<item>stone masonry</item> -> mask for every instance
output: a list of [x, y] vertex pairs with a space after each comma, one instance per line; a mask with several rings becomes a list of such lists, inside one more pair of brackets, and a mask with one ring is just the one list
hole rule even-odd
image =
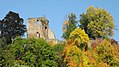
[[55, 40], [55, 36], [51, 29], [49, 29], [49, 21], [44, 17], [40, 17], [38, 18], [28, 18], [28, 22], [27, 33], [27, 37], [30, 38], [34, 37], [35, 38], [43, 38], [47, 40], [52, 40], [50, 39]]

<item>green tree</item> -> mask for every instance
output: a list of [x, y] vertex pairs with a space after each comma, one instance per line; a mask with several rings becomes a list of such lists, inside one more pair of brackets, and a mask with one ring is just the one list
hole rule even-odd
[[64, 63], [64, 57], [62, 56], [64, 48], [66, 45], [65, 43], [61, 44], [62, 43], [57, 43], [59, 44], [56, 44], [53, 48], [56, 53], [57, 51], [58, 57], [57, 61], [58, 67], [66, 67], [66, 63]]
[[9, 50], [9, 47], [5, 47], [7, 48], [2, 49], [4, 48], [0, 48], [0, 67], [10, 67], [14, 66], [15, 61], [13, 53], [12, 54]]
[[[5, 45], [5, 43], [4, 42], [0, 42], [0, 67], [12, 67], [14, 64], [15, 63], [14, 55], [11, 53], [8, 45]], [[4, 37], [2, 41], [4, 41]], [[0, 40], [1, 41], [1, 40]]]
[[0, 21], [0, 38], [4, 37], [8, 40], [6, 40], [7, 45], [8, 43], [9, 45], [16, 36], [20, 36], [24, 35], [24, 34], [26, 31], [26, 27], [23, 23], [23, 19], [19, 17], [19, 14], [11, 11], [4, 17], [4, 19]]
[[12, 54], [13, 54], [15, 59], [18, 60], [22, 60], [22, 56], [24, 55], [25, 48], [24, 50], [25, 42], [26, 40], [18, 36], [19, 37], [16, 37], [12, 44], [11, 43], [9, 47]]
[[31, 38], [33, 39], [27, 39], [25, 49], [24, 55], [22, 59], [30, 66], [40, 67], [38, 66], [43, 67], [47, 67], [51, 66], [56, 67], [57, 65], [56, 61], [57, 57], [57, 55], [55, 51], [54, 52], [53, 48], [49, 43], [42, 39], [37, 39]]
[[[6, 40], [6, 39], [7, 38], [3, 37], [1, 38], [0, 39], [0, 67], [13, 67], [14, 66], [16, 61], [15, 60], [14, 54], [15, 53], [11, 52], [11, 45], [7, 45]], [[15, 48], [17, 47], [16, 45]], [[13, 49], [12, 48], [12, 50], [13, 50]]]
[[68, 19], [64, 22], [63, 29], [63, 33], [62, 37], [67, 40], [69, 37], [71, 32], [76, 28], [77, 28], [77, 25], [78, 21], [76, 19], [76, 15], [74, 13], [70, 13], [68, 16]]
[[0, 39], [0, 48], [5, 48], [7, 46], [6, 39], [7, 38], [3, 37], [1, 38]]
[[89, 36], [89, 38], [93, 38], [93, 39], [97, 38], [101, 38], [111, 36], [113, 36], [114, 32], [113, 30], [114, 28], [114, 23], [112, 15], [104, 9], [99, 8], [95, 8], [91, 6], [91, 7], [88, 8], [86, 12], [87, 13], [84, 13], [79, 16], [81, 16], [80, 20], [80, 24], [79, 27], [85, 30], [85, 31]]
[[14, 56], [16, 66], [22, 65], [23, 66], [38, 67], [48, 67], [50, 66], [57, 67], [57, 61], [56, 63], [58, 56], [58, 55], [56, 51], [54, 51], [53, 47], [47, 42], [43, 39], [38, 39], [32, 38], [28, 39], [24, 39], [20, 37], [16, 37], [12, 44], [8, 45], [10, 49], [9, 50]]

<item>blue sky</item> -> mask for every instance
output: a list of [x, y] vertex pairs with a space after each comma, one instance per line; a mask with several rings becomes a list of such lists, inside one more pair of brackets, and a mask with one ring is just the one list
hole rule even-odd
[[[73, 12], [74, 13], [77, 15], [77, 19], [81, 18], [80, 17], [80, 14], [85, 13], [87, 8], [90, 6], [98, 7], [106, 9], [109, 13], [113, 16], [115, 25], [119, 28], [119, 22], [118, 24], [119, 18], [119, 7], [118, 9], [119, 4], [119, 0], [13, 0], [15, 1], [11, 0], [0, 0], [0, 19], [3, 19], [5, 16], [9, 11], [13, 11], [19, 13], [20, 15], [24, 20], [25, 24], [27, 24], [27, 18], [39, 17], [46, 16], [46, 17], [49, 21], [50, 22], [49, 26], [53, 31], [55, 34], [56, 38], [61, 40], [62, 38], [61, 39], [62, 31], [62, 27], [63, 23], [66, 19], [66, 15]], [[119, 30], [115, 30], [115, 34], [113, 38], [119, 41]]]

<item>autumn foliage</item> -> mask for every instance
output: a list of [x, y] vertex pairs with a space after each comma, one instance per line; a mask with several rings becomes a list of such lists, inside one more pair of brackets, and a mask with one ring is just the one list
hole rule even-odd
[[[2, 38], [0, 38], [0, 67], [119, 67], [119, 46], [118, 42], [114, 39], [111, 39], [110, 36], [114, 35], [113, 29], [114, 27], [113, 18], [106, 10], [99, 8], [89, 7], [86, 12], [86, 13], [81, 14], [80, 22], [79, 24], [81, 25], [78, 25], [78, 20], [76, 20], [76, 15], [72, 13], [68, 15], [68, 19], [64, 22], [63, 27], [63, 33], [62, 37], [65, 39], [62, 41], [56, 40], [59, 41], [57, 44], [53, 41], [55, 40], [50, 40], [49, 42], [43, 39], [39, 38], [23, 38], [19, 36], [11, 38], [11, 43], [7, 44], [6, 41], [7, 41], [6, 37], [2, 36]], [[1, 26], [5, 26], [5, 27], [7, 26], [3, 25]], [[21, 22], [21, 20], [18, 21]]]
[[[99, 66], [106, 67], [110, 67], [110, 66], [114, 67], [119, 66], [119, 56], [118, 58], [119, 52], [119, 47], [118, 45], [110, 44], [112, 43], [108, 41], [110, 40], [105, 39], [103, 40], [99, 40], [101, 41], [100, 43], [96, 43], [96, 46], [92, 48], [90, 48], [86, 51], [80, 50], [82, 49], [75, 45], [68, 45], [64, 48], [63, 55], [65, 57], [64, 60], [68, 67], [101, 67]], [[95, 40], [98, 42], [100, 41]]]

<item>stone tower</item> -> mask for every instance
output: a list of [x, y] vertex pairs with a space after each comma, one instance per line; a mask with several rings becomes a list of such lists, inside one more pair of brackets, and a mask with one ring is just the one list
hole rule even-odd
[[48, 39], [48, 30], [49, 26], [48, 28], [49, 22], [45, 17], [40, 17], [38, 18], [28, 18], [28, 22], [27, 33], [27, 37], [30, 38], [32, 37], [37, 38], [35, 37], [40, 38]]

